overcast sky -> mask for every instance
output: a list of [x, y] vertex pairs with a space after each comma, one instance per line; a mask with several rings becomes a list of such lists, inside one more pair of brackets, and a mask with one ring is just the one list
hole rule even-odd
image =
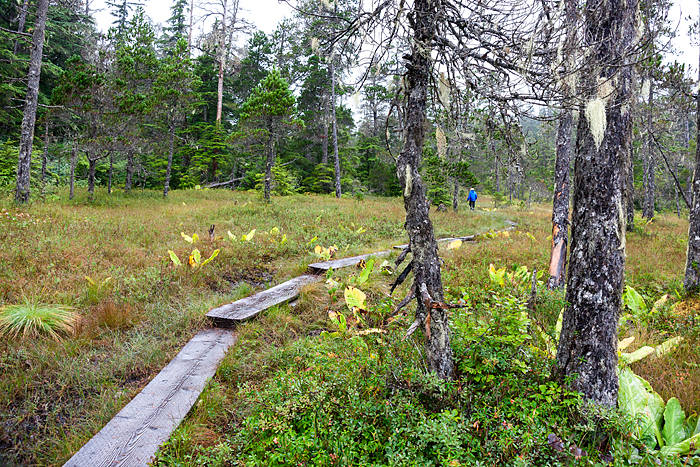
[[[691, 66], [694, 71], [692, 76], [697, 80], [698, 58], [697, 39], [692, 44], [687, 34], [689, 25], [685, 18], [689, 17], [698, 18], [698, 0], [677, 0], [670, 13], [671, 26], [677, 29], [677, 37], [672, 41], [677, 53], [678, 60], [686, 63]], [[276, 0], [240, 0], [241, 10], [241, 17], [251, 22], [259, 29], [267, 33], [272, 32], [283, 17], [291, 17], [293, 13], [292, 9], [284, 2], [280, 3]], [[165, 24], [171, 13], [170, 9], [174, 0], [141, 0], [145, 5], [146, 14], [156, 23]], [[100, 30], [106, 31], [114, 19], [109, 13], [104, 0], [94, 0], [91, 6], [92, 10], [96, 11], [95, 16]], [[674, 57], [669, 56], [666, 61], [672, 61]], [[195, 28], [195, 36], [198, 32], [200, 28]], [[197, 4], [203, 0], [196, 0]]]

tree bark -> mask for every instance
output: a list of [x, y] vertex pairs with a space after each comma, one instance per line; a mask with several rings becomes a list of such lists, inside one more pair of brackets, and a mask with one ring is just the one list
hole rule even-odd
[[564, 108], [559, 120], [555, 166], [555, 191], [553, 201], [552, 226], [552, 246], [549, 269], [549, 278], [546, 286], [550, 289], [563, 287], [565, 283], [567, 256], [569, 214], [570, 180], [570, 159], [573, 119], [572, 111]]
[[650, 72], [646, 79], [649, 81], [649, 93], [647, 101], [647, 113], [646, 118], [647, 132], [644, 144], [645, 163], [644, 164], [644, 191], [643, 218], [650, 219], [654, 218], [655, 190], [655, 163], [652, 136], [653, 126], [653, 107], [654, 85], [654, 79]]
[[326, 96], [324, 104], [324, 116], [323, 127], [322, 152], [322, 157], [321, 162], [326, 165], [328, 162], [329, 122], [330, 118], [329, 113], [330, 113], [329, 104], [330, 100], [328, 96]]
[[274, 162], [274, 142], [273, 129], [269, 128], [270, 133], [267, 144], [267, 153], [266, 168], [264, 182], [264, 199], [266, 203], [270, 203], [271, 182], [272, 174], [272, 169]]
[[412, 258], [411, 262], [417, 299], [416, 318], [427, 338], [425, 346], [428, 370], [443, 379], [451, 379], [454, 375], [454, 364], [447, 315], [442, 305], [444, 301], [437, 245], [426, 199], [426, 192], [418, 171], [420, 164], [425, 132], [427, 94], [430, 72], [430, 45], [435, 33], [437, 3], [430, 0], [416, 0], [409, 20], [412, 28], [414, 37], [406, 75], [406, 114], [404, 136], [404, 147], [397, 160], [397, 174], [403, 191], [407, 230]]
[[77, 147], [74, 141], [73, 143], [71, 152], [70, 171], [70, 175], [69, 182], [70, 188], [69, 199], [72, 200], [74, 196], [74, 186], [75, 172], [77, 161]]
[[337, 128], [336, 105], [335, 82], [335, 75], [334, 58], [331, 54], [330, 66], [332, 91], [331, 89], [332, 101], [332, 134], [333, 138], [334, 160], [335, 182], [335, 192], [336, 198], [341, 198], [341, 187], [340, 164], [339, 154], [338, 149]]
[[130, 192], [132, 188], [133, 182], [134, 160], [134, 155], [132, 150], [127, 150], [127, 158], [125, 180], [125, 192]]
[[163, 196], [166, 197], [168, 196], [172, 165], [174, 148], [174, 141], [175, 125], [174, 121], [169, 124], [170, 128], [169, 148], [167, 165], [166, 170], [166, 175], [165, 179]]
[[626, 231], [634, 231], [634, 218], [635, 214], [634, 207], [634, 163], [632, 146], [628, 150], [627, 161], [626, 186], [625, 195], [626, 217]]
[[88, 153], [89, 168], [88, 173], [88, 195], [89, 201], [94, 201], [95, 177], [97, 159], [95, 157], [91, 157], [91, 153]]
[[112, 192], [113, 169], [113, 156], [110, 152], [109, 158], [110, 168], [109, 166], [108, 183], [108, 194], [111, 194]]
[[579, 114], [572, 225], [572, 244], [566, 300], [570, 305], [565, 310], [556, 361], [556, 374], [560, 380], [570, 379], [572, 388], [597, 405], [615, 408], [618, 394], [617, 362], [618, 320], [622, 299], [625, 246], [625, 216], [622, 194], [626, 171], [628, 153], [632, 139], [632, 116], [630, 110], [633, 76], [632, 58], [625, 55], [634, 39], [638, 0], [608, 0], [605, 4], [589, 0], [585, 9], [586, 19], [585, 36], [592, 49], [583, 73], [582, 86], [586, 90], [585, 109]]
[[48, 118], [46, 118], [45, 127], [45, 141], [43, 154], [42, 161], [41, 176], [40, 180], [41, 186], [41, 190], [42, 196], [45, 192], [45, 181], [47, 170], [48, 155], [49, 139], [49, 123]]
[[[697, 292], [700, 288], [700, 126], [697, 126], [697, 141], [695, 157], [695, 165], [691, 187], [692, 187], [692, 193], [690, 198], [691, 206], [689, 217], [689, 228], [687, 253], [684, 282], [684, 287], [687, 292]], [[700, 125], [700, 93], [696, 96], [697, 106], [697, 124]]]
[[25, 100], [25, 105], [21, 129], [19, 157], [18, 158], [17, 181], [15, 195], [15, 201], [19, 203], [28, 203], [30, 194], [30, 172], [35, 123], [38, 100], [39, 86], [48, 6], [48, 0], [38, 0], [37, 9], [37, 17], [33, 34], [28, 75], [27, 94]]
[[219, 67], [218, 74], [217, 97], [217, 108], [216, 121], [217, 125], [221, 123], [223, 99], [223, 86], [224, 74], [226, 55], [225, 51], [226, 29], [227, 0], [223, 0], [222, 29], [221, 37], [219, 45]]
[[[29, 0], [24, 0], [18, 18], [18, 26], [17, 31], [20, 33], [24, 32], [24, 27], [26, 22], [26, 18], [28, 10]], [[13, 55], [17, 55], [19, 48], [19, 38], [15, 40], [13, 50]]]

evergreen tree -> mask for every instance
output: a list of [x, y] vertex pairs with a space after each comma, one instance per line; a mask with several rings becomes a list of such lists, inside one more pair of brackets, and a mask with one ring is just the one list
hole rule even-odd
[[266, 155], [264, 186], [264, 198], [266, 202], [270, 202], [270, 196], [272, 169], [275, 159], [275, 144], [283, 135], [287, 128], [293, 125], [303, 125], [302, 121], [297, 118], [294, 97], [290, 92], [288, 83], [281, 77], [279, 71], [273, 69], [255, 88], [242, 107], [241, 112], [241, 123], [248, 134], [264, 142]]

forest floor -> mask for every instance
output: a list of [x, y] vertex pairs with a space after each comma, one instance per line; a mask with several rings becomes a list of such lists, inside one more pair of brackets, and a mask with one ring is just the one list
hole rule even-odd
[[[389, 249], [406, 241], [403, 203], [398, 199], [366, 197], [362, 199], [306, 195], [276, 198], [265, 206], [256, 193], [198, 190], [172, 192], [166, 201], [159, 192], [98, 193], [94, 204], [82, 199], [39, 202], [18, 210], [8, 199], [0, 203], [0, 304], [59, 304], [71, 306], [82, 317], [75, 333], [56, 340], [48, 338], [2, 339], [0, 343], [0, 465], [62, 465], [156, 374], [196, 332], [210, 325], [203, 316], [208, 310], [300, 275], [335, 245], [337, 258]], [[500, 360], [514, 361], [534, 328], [553, 335], [564, 294], [539, 291], [537, 308], [526, 325], [522, 322], [499, 321], [499, 329], [514, 329], [505, 339], [488, 338], [493, 322], [475, 339], [467, 331], [499, 317], [492, 310], [520, 310], [529, 293], [522, 267], [546, 271], [549, 255], [551, 206], [520, 204], [495, 208], [492, 199], [481, 196], [475, 212], [431, 212], [437, 237], [453, 237], [504, 229], [508, 219], [519, 225], [507, 234], [487, 234], [458, 248], [442, 250], [446, 299], [470, 306], [455, 315], [455, 353], [462, 377], [459, 388], [438, 388], [421, 376], [420, 336], [401, 342], [409, 316], [388, 317], [407, 291], [405, 285], [387, 297], [388, 286], [399, 272], [380, 267], [381, 258], [363, 281], [359, 268], [329, 274], [328, 283], [306, 288], [298, 302], [272, 309], [238, 328], [239, 340], [196, 407], [163, 451], [157, 465], [360, 465], [362, 456], [390, 455], [375, 426], [383, 426], [378, 409], [399, 393], [405, 405], [433, 406], [424, 421], [410, 421], [422, 429], [395, 442], [391, 457], [407, 455], [404, 465], [412, 465], [418, 454], [399, 454], [407, 441], [437, 436], [443, 443], [423, 445], [420, 455], [435, 458], [434, 466], [465, 458], [463, 434], [434, 432], [447, 424], [444, 413], [473, 430], [473, 443], [485, 443], [484, 462], [512, 463], [523, 451], [531, 452], [530, 462], [566, 462], [542, 448], [530, 449], [523, 439], [482, 436], [485, 422], [472, 392], [466, 412], [457, 413], [467, 389], [493, 392], [495, 378], [516, 386], [519, 380], [503, 376]], [[676, 351], [632, 365], [665, 400], [676, 396], [687, 413], [700, 410], [699, 303], [681, 293], [688, 221], [660, 213], [651, 224], [637, 219], [637, 227], [627, 237], [626, 283], [642, 295], [649, 308], [627, 319], [619, 337], [635, 336], [632, 350], [680, 335], [685, 338]], [[356, 427], [330, 437], [332, 419], [357, 402], [365, 419], [373, 417], [374, 432], [356, 420]], [[543, 370], [550, 358], [521, 357], [523, 370], [536, 374], [537, 397], [551, 397]], [[532, 442], [547, 447], [547, 432], [580, 433], [581, 429], [552, 428], [550, 421], [560, 415], [577, 426], [568, 404], [561, 402], [561, 413], [544, 415], [543, 434]], [[346, 307], [344, 289], [351, 284], [365, 292], [367, 314], [355, 314]], [[479, 339], [498, 344], [500, 351], [490, 354], [473, 352]], [[352, 442], [362, 438], [355, 429], [370, 437], [362, 443], [375, 451], [353, 454]], [[342, 379], [298, 381], [284, 375], [329, 375]], [[342, 403], [336, 388], [358, 386], [358, 394]], [[306, 396], [284, 400], [271, 387], [292, 395], [297, 388]], [[323, 412], [328, 439], [319, 435], [319, 418]], [[666, 305], [652, 309], [652, 304], [668, 293]], [[502, 285], [492, 277], [505, 267]], [[508, 398], [502, 390], [495, 407]], [[263, 408], [275, 407], [282, 412], [266, 413]], [[304, 436], [311, 427], [316, 441]], [[169, 250], [183, 263], [177, 267]], [[481, 366], [466, 367], [476, 358]], [[463, 446], [453, 452], [443, 446]], [[203, 264], [218, 249], [218, 256]], [[214, 224], [214, 238], [207, 233]]]

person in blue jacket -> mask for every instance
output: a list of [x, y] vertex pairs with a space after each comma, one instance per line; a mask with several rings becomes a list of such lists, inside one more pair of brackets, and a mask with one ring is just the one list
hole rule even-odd
[[475, 207], [475, 203], [477, 199], [477, 194], [473, 187], [472, 189], [471, 187], [468, 197], [469, 205], [471, 210], [474, 211]]

